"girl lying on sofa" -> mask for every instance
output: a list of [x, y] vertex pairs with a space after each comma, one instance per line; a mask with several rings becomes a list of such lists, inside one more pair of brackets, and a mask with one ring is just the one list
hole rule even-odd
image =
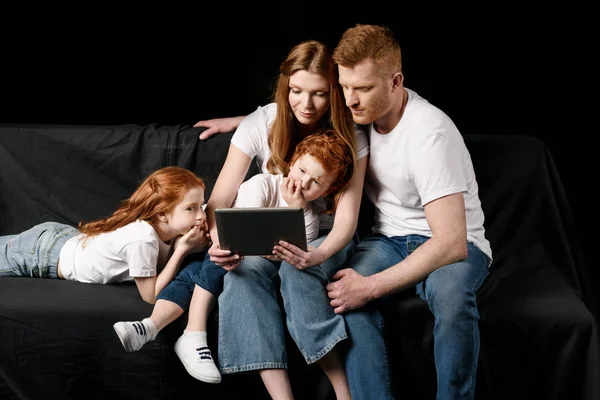
[[[146, 343], [155, 339], [158, 332], [181, 315], [189, 306], [188, 323], [186, 329], [175, 345], [175, 351], [190, 375], [199, 380], [210, 383], [220, 383], [221, 377], [207, 345], [206, 325], [209, 314], [222, 289], [222, 281], [227, 270], [213, 263], [208, 252], [203, 262], [195, 261], [187, 265], [161, 294], [161, 298], [157, 301], [151, 316], [140, 321], [117, 322], [113, 325], [126, 351], [137, 351]], [[312, 202], [324, 196], [335, 195], [345, 188], [352, 177], [353, 165], [352, 150], [340, 136], [331, 130], [307, 136], [298, 144], [292, 157], [288, 174], [274, 174], [264, 173], [255, 175], [240, 186], [233, 207], [279, 207], [296, 206], [304, 208], [307, 242], [313, 241], [319, 235], [319, 209]], [[281, 260], [274, 256], [252, 256], [241, 259], [241, 267], [246, 263], [263, 264], [266, 269], [278, 270]], [[247, 305], [263, 309], [261, 304]]]
[[189, 254], [206, 248], [210, 243], [204, 209], [204, 182], [192, 172], [183, 168], [172, 166], [160, 169], [149, 175], [134, 192], [110, 217], [86, 223], [80, 223], [79, 228], [56, 222], [44, 222], [16, 235], [0, 236], [0, 276], [13, 276], [64, 279], [88, 283], [104, 284], [135, 281], [143, 301], [154, 304], [158, 295], [173, 279], [183, 259]]

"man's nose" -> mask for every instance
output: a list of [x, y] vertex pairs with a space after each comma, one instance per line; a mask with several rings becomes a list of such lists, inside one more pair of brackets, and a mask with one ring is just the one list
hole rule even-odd
[[351, 107], [357, 104], [358, 104], [358, 99], [353, 90], [346, 90], [344, 94], [345, 94], [346, 101], [346, 105], [347, 107]]

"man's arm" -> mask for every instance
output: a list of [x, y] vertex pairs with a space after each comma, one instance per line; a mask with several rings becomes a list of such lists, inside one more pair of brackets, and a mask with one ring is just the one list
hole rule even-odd
[[443, 266], [465, 259], [468, 255], [464, 198], [462, 193], [456, 193], [432, 201], [424, 207], [427, 221], [432, 231], [432, 237], [401, 262], [379, 273], [366, 277], [360, 275], [350, 268], [342, 269], [332, 277], [333, 282], [327, 285], [330, 303], [338, 314], [361, 307], [372, 300], [397, 292], [412, 286], [426, 278], [430, 273]]

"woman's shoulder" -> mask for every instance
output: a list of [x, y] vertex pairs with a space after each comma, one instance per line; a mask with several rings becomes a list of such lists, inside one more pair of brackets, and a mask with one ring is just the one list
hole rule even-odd
[[256, 110], [247, 116], [246, 119], [247, 120], [254, 122], [258, 120], [262, 121], [267, 124], [270, 124], [275, 119], [277, 111], [277, 103], [269, 103], [265, 105], [259, 105]]

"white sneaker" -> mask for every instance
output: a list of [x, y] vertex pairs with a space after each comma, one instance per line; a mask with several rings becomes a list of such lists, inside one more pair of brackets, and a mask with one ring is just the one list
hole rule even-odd
[[174, 346], [174, 350], [189, 374], [193, 377], [201, 381], [208, 383], [220, 383], [221, 379], [221, 376], [212, 358], [210, 350], [206, 344], [202, 344], [194, 343], [183, 335], [177, 340]]
[[133, 321], [131, 322], [118, 322], [113, 325], [113, 327], [126, 351], [131, 352], [141, 349], [145, 343], [155, 339], [152, 335], [141, 321]]

